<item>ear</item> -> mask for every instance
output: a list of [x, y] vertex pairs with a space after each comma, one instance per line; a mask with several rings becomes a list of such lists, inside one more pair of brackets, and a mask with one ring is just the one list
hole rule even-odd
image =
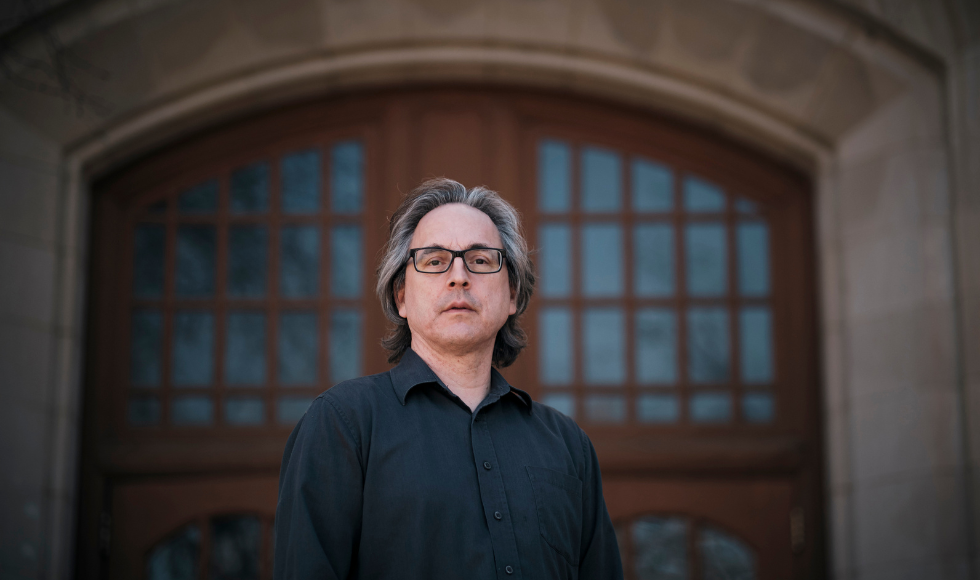
[[403, 281], [402, 283], [395, 293], [395, 300], [398, 311], [399, 316], [407, 319], [407, 311], [404, 298], [405, 294], [405, 284]]
[[509, 311], [509, 315], [514, 315], [517, 311], [517, 292], [516, 288], [510, 287]]

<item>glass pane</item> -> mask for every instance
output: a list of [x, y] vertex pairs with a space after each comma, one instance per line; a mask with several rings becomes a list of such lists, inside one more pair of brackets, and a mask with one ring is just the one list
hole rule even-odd
[[264, 402], [258, 398], [229, 398], [224, 403], [224, 422], [230, 425], [261, 425], [264, 421]]
[[663, 165], [642, 159], [635, 159], [632, 163], [632, 175], [633, 205], [634, 209], [640, 211], [661, 212], [670, 211], [673, 207], [673, 178], [671, 170]]
[[771, 317], [770, 310], [765, 307], [746, 307], [740, 311], [740, 343], [741, 355], [740, 359], [742, 379], [746, 384], [770, 384], [773, 379], [773, 350]]
[[344, 142], [333, 145], [331, 153], [331, 206], [334, 213], [355, 214], [362, 210], [363, 202], [363, 169], [364, 165], [363, 146], [358, 142]]
[[265, 162], [258, 162], [233, 171], [231, 178], [231, 209], [233, 213], [260, 212], [267, 210], [269, 202], [269, 165]]
[[362, 238], [360, 226], [345, 225], [334, 227], [331, 231], [331, 287], [334, 297], [356, 298], [361, 295], [362, 252]]
[[127, 409], [127, 419], [130, 424], [136, 426], [154, 425], [159, 424], [161, 417], [161, 407], [160, 402], [156, 397], [142, 396], [129, 398]]
[[138, 298], [159, 298], [163, 296], [164, 286], [164, 264], [166, 233], [165, 226], [156, 224], [143, 224], [136, 227], [134, 239], [134, 258], [133, 295]]
[[636, 359], [636, 381], [641, 384], [673, 384], [677, 382], [677, 318], [674, 310], [664, 309], [644, 309], [637, 312], [635, 316]]
[[278, 398], [277, 411], [277, 419], [278, 423], [286, 425], [294, 424], [302, 418], [312, 401], [312, 397], [290, 396], [283, 396]]
[[768, 226], [763, 223], [740, 223], [737, 227], [736, 233], [737, 237], [738, 263], [739, 290], [743, 296], [766, 296], [769, 292], [769, 259]]
[[698, 542], [704, 578], [706, 580], [755, 580], [755, 558], [748, 546], [736, 538], [724, 532], [705, 526], [700, 532]]
[[180, 396], [173, 399], [172, 406], [171, 420], [174, 425], [183, 426], [199, 426], [210, 425], [213, 420], [213, 402], [208, 396]]
[[676, 422], [679, 417], [679, 402], [677, 396], [665, 394], [649, 394], [645, 395], [641, 395], [638, 399], [637, 413], [639, 421], [645, 423], [669, 423]]
[[214, 323], [213, 313], [204, 311], [177, 311], [173, 319], [172, 381], [175, 386], [206, 386], [211, 384], [213, 377]]
[[312, 297], [318, 293], [319, 270], [319, 249], [320, 245], [319, 228], [315, 226], [285, 226], [281, 228], [280, 285], [280, 293], [283, 297], [290, 298]]
[[725, 204], [725, 197], [721, 189], [710, 183], [694, 177], [688, 177], [684, 183], [684, 205], [686, 210], [690, 212], [720, 212], [724, 210]]
[[594, 395], [586, 397], [584, 402], [585, 414], [589, 421], [595, 422], [616, 423], [621, 423], [625, 421], [626, 415], [626, 405], [624, 397], [612, 395]]
[[681, 518], [645, 517], [638, 520], [632, 525], [634, 568], [638, 580], [688, 580], [687, 563], [687, 522]]
[[562, 141], [545, 140], [540, 143], [538, 151], [538, 208], [545, 213], [564, 213], [570, 209], [571, 191], [571, 154], [570, 147]]
[[772, 421], [774, 417], [774, 402], [772, 394], [768, 393], [748, 393], [743, 396], [742, 401], [742, 414], [746, 421], [752, 423], [768, 423]]
[[613, 151], [596, 147], [587, 147], [582, 148], [581, 188], [582, 194], [581, 206], [583, 211], [590, 212], [615, 212], [620, 210], [622, 206], [622, 162], [619, 154]]
[[574, 371], [572, 359], [573, 329], [571, 312], [566, 308], [542, 308], [539, 314], [539, 332], [541, 343], [539, 366], [540, 380], [547, 385], [555, 385], [568, 384], [572, 382]]
[[691, 396], [690, 401], [690, 414], [692, 422], [701, 423], [712, 423], [727, 422], [731, 420], [732, 412], [731, 395], [727, 393], [698, 393]]
[[266, 314], [261, 312], [229, 312], [227, 320], [227, 335], [225, 341], [224, 380], [227, 385], [247, 385], [258, 386], [266, 381]]
[[688, 332], [688, 374], [691, 381], [697, 383], [714, 383], [725, 382], [729, 380], [730, 359], [729, 320], [727, 309], [720, 308], [692, 308], [687, 314]]
[[330, 358], [331, 380], [335, 383], [361, 376], [361, 335], [362, 317], [360, 312], [355, 310], [334, 310], [331, 317], [330, 334]]
[[554, 393], [543, 396], [542, 403], [549, 406], [558, 411], [570, 417], [574, 417], [574, 412], [575, 408], [573, 395], [564, 393]]
[[311, 384], [316, 383], [317, 371], [317, 363], [316, 356], [318, 351], [317, 320], [315, 312], [285, 312], [280, 315], [278, 333], [278, 374], [279, 382], [284, 385]]
[[153, 387], [160, 385], [162, 373], [161, 357], [163, 336], [163, 315], [157, 310], [137, 310], [132, 313], [130, 353], [130, 378], [132, 385], [140, 387]]
[[179, 227], [177, 232], [176, 265], [176, 293], [178, 297], [205, 298], [213, 295], [215, 286], [216, 251], [216, 228], [211, 225], [185, 225]]
[[622, 296], [624, 287], [623, 280], [623, 245], [622, 226], [613, 224], [587, 224], [582, 227], [582, 288], [585, 296], [594, 297], [615, 297]]
[[283, 157], [281, 161], [282, 209], [286, 213], [305, 213], [316, 212], [320, 207], [320, 150], [312, 149], [289, 154]]
[[674, 232], [672, 225], [662, 224], [639, 224], [633, 230], [634, 254], [634, 291], [637, 296], [648, 297], [663, 297], [673, 295], [675, 290]]
[[562, 224], [543, 224], [539, 229], [540, 258], [539, 265], [540, 278], [539, 285], [542, 296], [551, 297], [559, 297], [568, 296], [571, 292], [571, 261], [572, 243], [570, 226]]
[[744, 199], [740, 198], [735, 201], [735, 208], [737, 212], [747, 214], [754, 214], [758, 212], [758, 205], [754, 202]]
[[592, 384], [621, 384], [626, 380], [625, 357], [625, 317], [621, 308], [591, 308], [584, 311], [583, 315], [584, 377], [586, 382]]
[[720, 223], [695, 223], [687, 225], [685, 230], [687, 288], [689, 294], [693, 296], [719, 296], [726, 294], [727, 284], [727, 271], [725, 226]]
[[203, 214], [212, 213], [217, 210], [218, 202], [218, 198], [219, 184], [217, 180], [211, 180], [195, 186], [183, 192], [178, 198], [177, 208], [180, 213], [185, 214]]
[[196, 580], [198, 576], [201, 536], [200, 528], [196, 525], [192, 524], [186, 526], [168, 539], [154, 546], [148, 555], [146, 569], [146, 576], [148, 580]]
[[229, 231], [228, 295], [233, 297], [252, 298], [259, 298], [264, 296], [266, 292], [268, 253], [268, 229], [264, 226], [249, 225], [245, 226], [232, 226]]
[[231, 515], [211, 518], [211, 539], [210, 575], [211, 580], [257, 580], [259, 576], [259, 564], [261, 525], [258, 516]]

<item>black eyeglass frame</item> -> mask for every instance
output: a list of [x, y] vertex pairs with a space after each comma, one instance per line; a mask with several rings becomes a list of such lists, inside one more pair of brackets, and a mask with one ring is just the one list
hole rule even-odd
[[[449, 271], [457, 257], [461, 258], [467, 271], [476, 274], [492, 274], [500, 272], [502, 270], [506, 256], [505, 250], [500, 248], [482, 247], [475, 247], [464, 250], [452, 250], [436, 246], [431, 247], [424, 247], [409, 249], [409, 256], [417, 272], [425, 274], [441, 274]], [[479, 251], [481, 250], [494, 250], [500, 253], [500, 262], [497, 270], [484, 272], [475, 271], [470, 268], [465, 259], [464, 254], [470, 251]], [[448, 261], [445, 270], [436, 272], [432, 271], [424, 271], [419, 269], [415, 258], [416, 253], [421, 250], [438, 250], [448, 252], [452, 254], [452, 258]]]

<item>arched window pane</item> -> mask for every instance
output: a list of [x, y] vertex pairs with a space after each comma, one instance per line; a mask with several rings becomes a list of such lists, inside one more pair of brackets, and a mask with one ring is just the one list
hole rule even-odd
[[149, 553], [146, 566], [146, 576], [148, 580], [196, 580], [198, 576], [201, 536], [200, 528], [196, 525], [191, 524], [183, 528], [175, 535], [155, 546]]
[[725, 226], [721, 223], [708, 222], [690, 224], [686, 226], [685, 233], [687, 280], [687, 292], [693, 296], [721, 296], [725, 294], [727, 287], [727, 249]]
[[581, 209], [586, 212], [604, 213], [620, 211], [622, 204], [622, 161], [619, 153], [603, 148], [587, 146], [582, 148], [581, 159]]
[[211, 518], [211, 550], [209, 579], [214, 580], [259, 580], [259, 554], [261, 534], [261, 526], [258, 516], [248, 516], [232, 515]]
[[634, 558], [633, 567], [638, 580], [688, 580], [687, 555], [687, 521], [682, 518], [645, 517], [634, 522], [631, 529], [632, 533]]
[[269, 165], [265, 162], [257, 162], [232, 172], [231, 179], [231, 212], [236, 213], [262, 212], [267, 210], [269, 205]]
[[689, 212], [720, 212], [724, 210], [725, 206], [725, 197], [721, 189], [716, 186], [701, 179], [693, 177], [688, 177], [684, 182], [684, 209]]
[[228, 314], [225, 344], [225, 383], [233, 385], [261, 386], [266, 380], [266, 316], [265, 312], [233, 311]]
[[561, 297], [571, 295], [572, 277], [571, 259], [572, 247], [571, 228], [565, 224], [544, 224], [539, 229], [539, 239], [540, 253], [539, 270], [540, 274], [539, 287], [542, 296], [553, 297]]
[[217, 180], [210, 180], [186, 190], [179, 196], [177, 205], [178, 209], [181, 214], [206, 214], [216, 212], [218, 204], [218, 195], [219, 185]]
[[130, 353], [130, 379], [133, 386], [142, 387], [156, 387], [160, 385], [162, 373], [161, 352], [163, 341], [163, 314], [157, 310], [135, 310], [132, 315]]
[[268, 261], [268, 253], [269, 239], [267, 226], [258, 225], [247, 225], [243, 226], [233, 226], [229, 229], [228, 284], [228, 296], [239, 298], [261, 298], [266, 294]]
[[742, 223], [737, 226], [738, 269], [739, 291], [744, 296], [762, 297], [769, 294], [769, 256], [768, 227], [763, 223], [754, 223]]
[[334, 212], [341, 214], [358, 214], [363, 208], [363, 173], [364, 159], [363, 146], [357, 141], [337, 143], [333, 146], [331, 152], [331, 207]]
[[538, 150], [538, 206], [541, 211], [547, 213], [560, 213], [567, 212], [571, 205], [571, 150], [567, 144], [559, 141], [545, 140], [540, 143]]
[[196, 298], [204, 298], [211, 297], [215, 290], [216, 251], [217, 247], [216, 228], [211, 225], [183, 225], [178, 228], [177, 235], [176, 290], [177, 297]]
[[173, 318], [172, 383], [176, 386], [207, 386], [213, 382], [214, 316], [210, 311], [178, 311]]
[[632, 164], [633, 209], [640, 211], [663, 212], [670, 211], [673, 207], [673, 178], [671, 170], [666, 166], [650, 161], [642, 159], [635, 159]]
[[590, 308], [583, 312], [583, 329], [584, 363], [583, 367], [585, 382], [592, 384], [613, 385], [625, 382], [626, 376], [625, 351], [625, 317], [621, 308]]
[[621, 225], [604, 223], [598, 224], [593, 223], [582, 226], [582, 265], [582, 293], [588, 297], [618, 297], [623, 295], [624, 287], [623, 278], [624, 274], [623, 229]]
[[755, 559], [750, 548], [738, 539], [724, 532], [706, 526], [700, 532], [698, 542], [703, 571], [704, 580], [756, 580]]
[[281, 163], [281, 202], [283, 211], [287, 213], [307, 213], [316, 212], [320, 207], [320, 154], [319, 150], [314, 149], [292, 153], [283, 157]]
[[316, 312], [285, 312], [280, 315], [279, 325], [278, 356], [278, 368], [279, 382], [284, 385], [290, 385], [311, 384], [315, 383], [317, 374], [317, 360], [316, 356], [318, 351], [317, 318]]
[[634, 256], [634, 294], [643, 297], [663, 297], [672, 296], [675, 291], [675, 264], [674, 229], [672, 225], [650, 223], [635, 226], [633, 232]]
[[315, 226], [283, 226], [280, 231], [280, 295], [286, 298], [302, 298], [314, 296], [318, 293], [320, 244], [319, 228]]
[[134, 254], [133, 295], [139, 298], [159, 298], [163, 296], [164, 288], [164, 266], [166, 235], [165, 225], [157, 224], [142, 224], [136, 228], [134, 243]]

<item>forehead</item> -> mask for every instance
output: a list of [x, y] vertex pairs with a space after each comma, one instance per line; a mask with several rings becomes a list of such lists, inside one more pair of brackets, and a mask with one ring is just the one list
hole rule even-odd
[[459, 204], [447, 204], [432, 210], [421, 219], [412, 237], [411, 247], [439, 246], [451, 249], [463, 249], [476, 245], [483, 245], [500, 248], [501, 240], [499, 231], [490, 218], [483, 212], [470, 206]]

